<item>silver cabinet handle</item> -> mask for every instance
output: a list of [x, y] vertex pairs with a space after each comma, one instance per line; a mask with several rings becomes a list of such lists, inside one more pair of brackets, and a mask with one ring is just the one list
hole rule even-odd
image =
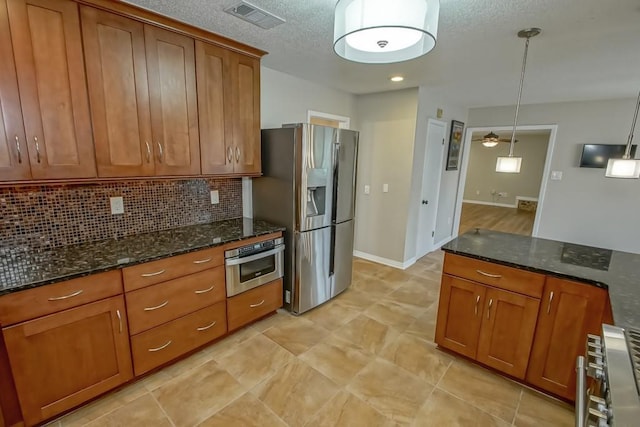
[[490, 299], [488, 306], [487, 317], [487, 319], [490, 319], [490, 311], [493, 303], [493, 299]]
[[474, 310], [476, 317], [478, 314], [478, 307], [480, 299], [480, 298], [479, 294], [476, 298], [476, 301]]
[[150, 352], [156, 352], [164, 349], [168, 347], [172, 342], [172, 340], [169, 340], [168, 342], [161, 346], [156, 348], [151, 348], [147, 350]]
[[229, 147], [227, 149], [227, 157], [228, 163], [232, 163], [233, 156], [232, 149], [233, 148]]
[[203, 264], [211, 261], [213, 259], [211, 257], [201, 260], [196, 260], [192, 262], [195, 264]]
[[159, 150], [159, 163], [162, 163], [163, 159], [163, 149], [161, 144], [159, 143], [161, 142], [157, 142], [157, 143]]
[[197, 330], [198, 331], [204, 331], [209, 329], [214, 326], [217, 322], [218, 321], [215, 321], [210, 324], [206, 326], [202, 327], [198, 327]]
[[551, 307], [554, 296], [554, 292], [552, 290], [550, 293], [548, 304], [547, 310], [547, 314], [550, 314]]
[[236, 147], [236, 163], [238, 163], [240, 159], [240, 148], [238, 147]]
[[143, 277], [151, 277], [159, 275], [165, 273], [166, 270], [164, 269], [161, 270], [153, 273], [146, 273], [140, 275]]
[[483, 272], [485, 271], [480, 270], [476, 270], [477, 273], [487, 277], [494, 278], [500, 278], [503, 276], [501, 275], [494, 274]]
[[259, 303], [255, 304], [251, 304], [250, 307], [251, 308], [253, 308], [261, 306], [263, 303], [264, 305], [265, 300], [264, 299]]
[[169, 301], [168, 300], [163, 303], [159, 305], [152, 307], [148, 307], [144, 308], [144, 311], [153, 311], [164, 307], [168, 305]]
[[18, 163], [21, 164], [22, 162], [21, 150], [20, 147], [19, 138], [16, 134], [15, 139], [16, 146], [18, 158]]
[[39, 144], [37, 136], [34, 136], [34, 139], [36, 151], [36, 155], [37, 163], [41, 163], [41, 157], [40, 153]]
[[121, 335], [123, 331], [122, 318], [119, 308], [118, 310], [117, 308], [116, 313], [118, 318], [119, 324], [119, 332]]
[[150, 146], [148, 142], [149, 141], [145, 141], [146, 149], [146, 157], [147, 163], [150, 163], [151, 159], [151, 151]]
[[83, 291], [82, 289], [67, 295], [56, 297], [52, 297], [48, 298], [48, 301], [55, 301], [62, 300], [74, 297], [79, 295], [83, 293]]
[[193, 292], [196, 294], [203, 294], [212, 291], [214, 289], [215, 285], [212, 285], [212, 286], [206, 289], [202, 290], [197, 290]]

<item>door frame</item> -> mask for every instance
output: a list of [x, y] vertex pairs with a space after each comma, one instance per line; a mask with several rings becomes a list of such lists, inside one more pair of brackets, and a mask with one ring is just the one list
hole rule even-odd
[[[472, 136], [474, 132], [505, 131], [512, 131], [514, 126], [482, 126], [480, 127], [470, 127], [466, 129], [463, 146], [462, 160], [458, 185], [455, 210], [454, 215], [454, 227], [451, 239], [458, 235], [461, 216], [462, 204], [467, 173]], [[540, 188], [538, 196], [538, 202], [532, 232], [532, 238], [538, 235], [541, 214], [544, 204], [548, 182], [551, 170], [552, 155], [555, 147], [558, 125], [556, 124], [543, 124], [541, 125], [525, 125], [517, 126], [516, 131], [539, 130], [549, 130], [550, 134]]]
[[[419, 200], [422, 200], [423, 190], [423, 185], [426, 173], [428, 173], [425, 168], [429, 154], [433, 154], [429, 152], [429, 130], [431, 125], [442, 126], [444, 130], [445, 139], [447, 133], [448, 123], [443, 121], [431, 118], [428, 118], [427, 123], [427, 127], [425, 141], [425, 149], [422, 164], [423, 168], [420, 180], [420, 185]], [[442, 177], [444, 161], [444, 157], [446, 154], [445, 146], [442, 144], [442, 151], [440, 156], [440, 165], [437, 177], [436, 193], [433, 198], [433, 202], [432, 209], [434, 209], [434, 218], [433, 231], [435, 231], [435, 226], [437, 218], [438, 206], [442, 182]], [[423, 253], [419, 250], [420, 242], [420, 237], [418, 232], [415, 251], [416, 255], [416, 259], [418, 259], [440, 247], [435, 245], [434, 237], [432, 235], [428, 250]], [[421, 205], [420, 202], [417, 206], [418, 212], [418, 222], [416, 225], [417, 232], [420, 231], [420, 213]]]

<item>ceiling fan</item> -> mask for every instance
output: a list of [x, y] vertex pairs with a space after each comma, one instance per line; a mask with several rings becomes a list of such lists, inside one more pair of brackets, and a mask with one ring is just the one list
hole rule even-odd
[[[474, 139], [471, 141], [482, 141], [482, 144], [486, 147], [490, 147], [488, 148], [494, 147], [500, 142], [504, 142], [508, 143], [511, 141], [510, 138], [501, 138], [496, 134], [491, 131], [490, 133], [481, 138]], [[517, 143], [517, 140], [513, 141]]]

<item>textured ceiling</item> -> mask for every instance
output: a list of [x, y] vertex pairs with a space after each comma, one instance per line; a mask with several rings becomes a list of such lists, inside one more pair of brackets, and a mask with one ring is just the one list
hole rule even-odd
[[[530, 44], [523, 97], [523, 104], [567, 101], [635, 97], [640, 87], [640, 0], [441, 0], [438, 41], [433, 51], [421, 58], [397, 64], [371, 65], [351, 63], [338, 57], [332, 49], [334, 0], [248, 0], [254, 4], [286, 19], [286, 23], [269, 30], [264, 30], [223, 12], [224, 8], [236, 4], [237, 0], [129, 0], [129, 2], [267, 51], [261, 63], [266, 67], [355, 94], [369, 93], [423, 85], [446, 97], [451, 103], [469, 107], [507, 105], [515, 104], [525, 40], [516, 37], [517, 30], [534, 26], [542, 28], [542, 34], [532, 39]], [[404, 74], [405, 82], [392, 85], [387, 78], [394, 74]]]

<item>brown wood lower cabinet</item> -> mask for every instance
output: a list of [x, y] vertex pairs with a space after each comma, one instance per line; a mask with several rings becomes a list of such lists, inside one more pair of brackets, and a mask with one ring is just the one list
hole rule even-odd
[[124, 301], [123, 296], [116, 296], [4, 328], [3, 332], [15, 384], [25, 424], [33, 425], [74, 407], [123, 383], [132, 378], [132, 370]]
[[229, 331], [233, 331], [282, 307], [283, 301], [282, 288], [283, 280], [279, 279], [264, 285], [250, 290], [227, 299], [227, 311], [228, 327]]

